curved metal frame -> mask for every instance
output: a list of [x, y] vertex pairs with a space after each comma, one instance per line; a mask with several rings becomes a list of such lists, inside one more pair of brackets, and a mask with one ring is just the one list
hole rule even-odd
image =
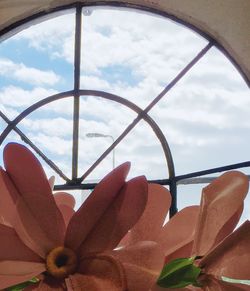
[[[170, 149], [166, 139], [156, 122], [147, 114], [179, 81], [207, 52], [212, 46], [216, 46], [226, 54], [243, 76], [249, 85], [249, 81], [231, 56], [215, 41], [198, 29], [173, 16], [154, 9], [150, 9], [143, 6], [128, 4], [122, 4], [118, 1], [106, 3], [99, 1], [89, 3], [87, 1], [83, 3], [79, 2], [50, 10], [52, 11], [41, 12], [26, 19], [15, 23], [0, 32], [2, 38], [22, 25], [29, 24], [36, 19], [70, 8], [75, 8], [76, 13], [75, 18], [75, 41], [74, 64], [74, 86], [73, 90], [53, 95], [42, 100], [34, 104], [25, 110], [11, 122], [1, 111], [0, 115], [8, 125], [0, 136], [0, 146], [11, 130], [16, 131], [26, 143], [30, 145], [44, 160], [48, 165], [66, 181], [66, 185], [56, 185], [55, 189], [92, 189], [96, 184], [82, 184], [83, 181], [93, 170], [119, 143], [142, 119], [149, 124], [161, 143], [166, 160], [169, 172], [169, 179], [157, 180], [156, 182], [165, 185], [169, 185], [172, 198], [172, 205], [170, 211], [171, 216], [177, 212], [177, 184], [185, 179], [236, 168], [250, 166], [250, 162], [241, 163], [197, 172], [179, 176], [175, 175], [174, 163]], [[93, 90], [80, 90], [80, 83], [81, 32], [82, 22], [82, 7], [97, 6], [99, 5], [134, 8], [161, 15], [172, 19], [196, 31], [201, 35], [206, 38], [209, 42], [194, 58], [153, 100], [145, 109], [142, 109], [131, 102], [123, 98], [116, 95], [101, 91]], [[117, 102], [129, 108], [138, 114], [137, 116], [122, 133], [112, 144], [80, 178], [78, 176], [78, 153], [79, 131], [79, 120], [80, 96], [94, 96]], [[73, 127], [72, 167], [72, 179], [69, 178], [31, 142], [28, 138], [17, 126], [20, 121], [32, 112], [41, 107], [51, 102], [68, 97], [74, 98]]]
[[[16, 131], [24, 140], [24, 134], [17, 127], [18, 123], [19, 123], [26, 117], [32, 113], [36, 110], [48, 104], [58, 100], [71, 97], [74, 98], [73, 91], [64, 92], [50, 96], [32, 105], [19, 114], [12, 122], [0, 111], [0, 115], [8, 124], [0, 136], [0, 146], [5, 139], [12, 130]], [[174, 163], [169, 146], [165, 137], [163, 133], [157, 124], [148, 114], [144, 114], [142, 118], [145, 120], [152, 129], [159, 140], [162, 146], [168, 167], [169, 174], [170, 178], [175, 177]], [[132, 102], [128, 100], [117, 95], [101, 91], [95, 90], [79, 90], [79, 96], [91, 96], [98, 97], [113, 101], [123, 105], [127, 107], [137, 113], [138, 115], [143, 113], [143, 110], [138, 106]], [[69, 184], [78, 184], [82, 182], [88, 175], [85, 174], [80, 178], [75, 181], [72, 173], [72, 179], [70, 179], [59, 170], [59, 168], [54, 168], [53, 167], [50, 160], [46, 160], [43, 155], [39, 154], [50, 167], [51, 167]], [[34, 146], [27, 139], [26, 142], [32, 147]]]
[[[93, 188], [95, 184], [89, 184], [82, 185], [82, 183], [87, 176], [92, 172], [95, 167], [92, 167], [85, 173], [79, 178], [74, 178], [74, 173], [77, 172], [77, 169], [72, 168], [72, 179], [68, 178], [51, 160], [47, 158], [45, 154], [34, 145], [28, 138], [17, 126], [23, 119], [32, 113], [36, 110], [48, 104], [58, 100], [71, 97], [71, 98], [75, 98], [74, 94], [73, 96], [74, 91], [69, 91], [56, 94], [48, 97], [32, 105], [19, 114], [12, 122], [0, 111], [0, 115], [5, 121], [8, 124], [0, 136], [0, 145], [1, 145], [10, 132], [13, 130], [29, 145], [30, 145], [39, 156], [62, 178], [66, 181], [66, 185], [56, 185], [55, 189], [59, 190], [68, 189], [84, 189]], [[159, 140], [163, 150], [167, 164], [168, 168], [169, 175], [169, 179], [157, 180], [151, 180], [151, 182], [157, 182], [161, 184], [167, 185], [171, 185], [170, 181], [175, 179], [175, 173], [174, 164], [171, 152], [169, 146], [165, 137], [161, 130], [157, 124], [148, 114], [143, 112], [141, 108], [130, 101], [117, 95], [101, 91], [93, 90], [79, 90], [78, 92], [79, 96], [91, 96], [103, 98], [109, 100], [116, 102], [125, 106], [142, 116], [142, 118], [152, 129]], [[98, 163], [102, 161], [106, 156], [98, 159]], [[117, 143], [110, 146], [111, 150], [115, 147]], [[77, 167], [77, 163], [75, 166]]]

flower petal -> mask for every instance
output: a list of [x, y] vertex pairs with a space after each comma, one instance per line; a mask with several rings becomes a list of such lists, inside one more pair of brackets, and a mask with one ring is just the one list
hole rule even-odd
[[[159, 236], [158, 241], [161, 245], [164, 251], [166, 256], [169, 256], [180, 249], [187, 245], [193, 241], [195, 228], [199, 212], [199, 206], [191, 206], [183, 209], [174, 215], [166, 224], [163, 228]], [[187, 254], [188, 257], [191, 254]]]
[[41, 262], [41, 258], [24, 245], [17, 235], [14, 229], [5, 225], [0, 225], [0, 261], [9, 260], [20, 261]]
[[148, 199], [147, 204], [142, 216], [138, 222], [131, 230], [129, 234], [130, 239], [126, 244], [133, 244], [138, 241], [146, 240], [153, 241], [157, 241], [158, 236], [161, 231], [162, 227], [171, 204], [171, 195], [169, 191], [164, 187], [160, 185], [156, 184], [148, 184]]
[[197, 226], [193, 252], [196, 255], [203, 255], [213, 247], [218, 240], [217, 237], [222, 229], [225, 225], [242, 205], [245, 197], [248, 191], [249, 184], [248, 177], [242, 173], [236, 171], [232, 171], [224, 174], [215, 180], [213, 182], [203, 189], [200, 214]]
[[[81, 290], [85, 290], [84, 288], [87, 283], [90, 286], [99, 286], [96, 290], [116, 290], [118, 291], [123, 290], [127, 290], [126, 277], [121, 263], [111, 256], [103, 254], [98, 254], [100, 255], [95, 255], [83, 258], [80, 263], [78, 270], [78, 272], [86, 276], [82, 277], [78, 275], [80, 274], [76, 274], [70, 277], [74, 289], [75, 285], [82, 288]], [[90, 283], [85, 280], [89, 278], [93, 278]], [[104, 283], [105, 288], [98, 285]], [[93, 290], [91, 289], [86, 288], [86, 290]], [[109, 285], [110, 289], [108, 287]]]
[[0, 261], [0, 289], [2, 290], [20, 283], [24, 282], [33, 278], [39, 274], [45, 271], [45, 265], [42, 263], [33, 262], [11, 261]]
[[142, 176], [133, 179], [126, 183], [122, 189], [119, 194], [97, 223], [95, 227], [90, 234], [83, 243], [80, 248], [81, 257], [82, 256], [87, 253], [94, 252], [101, 252], [107, 250], [111, 250], [115, 248], [123, 237], [134, 225], [138, 220], [144, 211], [147, 200], [147, 190], [148, 184], [146, 178]]
[[75, 212], [74, 209], [75, 205], [75, 201], [74, 197], [70, 194], [65, 192], [58, 192], [54, 194], [54, 198], [57, 205], [59, 209], [63, 216], [64, 222], [67, 228], [70, 220], [71, 219]]
[[82, 257], [85, 253], [94, 252], [101, 252], [107, 250], [111, 250], [115, 248], [128, 231], [138, 220], [142, 214], [144, 209], [147, 202], [147, 194], [148, 184], [146, 178], [142, 176], [133, 179], [126, 183], [119, 194], [98, 222], [95, 227], [90, 234], [86, 239], [81, 246], [80, 251]]
[[201, 260], [199, 264], [203, 269], [206, 274], [210, 274], [219, 278], [223, 276], [230, 278], [242, 280], [250, 280], [250, 270], [249, 266], [250, 258], [250, 221], [247, 221], [239, 227], [236, 231], [226, 238], [217, 246], [211, 251]]
[[73, 275], [66, 279], [67, 289], [68, 290], [81, 291], [85, 290], [90, 291], [102, 291], [106, 290], [111, 291], [127, 291], [127, 289], [121, 287], [114, 284], [114, 282], [108, 278], [109, 279], [103, 278], [99, 278], [95, 276], [89, 275], [79, 274], [77, 273]]
[[70, 220], [74, 214], [75, 213], [74, 209], [69, 206], [64, 204], [60, 204], [59, 206], [58, 204], [58, 207], [60, 210], [63, 216], [65, 225], [68, 226]]
[[107, 209], [111, 204], [123, 186], [130, 167], [130, 163], [125, 163], [115, 169], [109, 174], [96, 186], [94, 190], [91, 194], [86, 200], [83, 204], [73, 216], [69, 223], [66, 234], [65, 244], [73, 250], [77, 250], [81, 244], [83, 242]]
[[243, 203], [238, 210], [235, 213], [224, 225], [219, 232], [216, 238], [215, 245], [219, 244], [223, 239], [233, 232], [233, 231], [239, 222], [244, 208], [244, 207]]
[[129, 291], [142, 291], [149, 290], [154, 284], [158, 278], [161, 272], [164, 262], [164, 255], [159, 245], [154, 242], [148, 242], [144, 241], [131, 246], [126, 247], [121, 249], [110, 252], [110, 254], [119, 260], [123, 266], [126, 274], [127, 284]]
[[[43, 258], [45, 258], [47, 253], [53, 248], [59, 245], [57, 241], [53, 241], [47, 234], [40, 226], [38, 222], [34, 216], [32, 211], [28, 207], [20, 196], [16, 204], [16, 215], [14, 220], [13, 218], [13, 226], [19, 237], [26, 246], [32, 250], [37, 254]], [[41, 195], [38, 203], [41, 203], [43, 197]], [[46, 212], [43, 213], [46, 215]], [[41, 204], [38, 205], [41, 206]]]
[[40, 163], [32, 153], [25, 147], [19, 144], [11, 143], [4, 148], [4, 161], [6, 169], [10, 177], [23, 199], [30, 209], [34, 217], [37, 221], [39, 225], [52, 241], [53, 240], [59, 244], [57, 245], [62, 245], [64, 237], [65, 227], [62, 215], [56, 205], [48, 181]]
[[57, 192], [55, 193], [54, 194], [54, 198], [56, 202], [57, 205], [66, 205], [73, 209], [74, 209], [75, 205], [75, 201], [74, 197], [70, 194], [66, 192]]
[[2, 215], [4, 221], [6, 221], [10, 223], [14, 213], [15, 213], [15, 202], [19, 195], [15, 187], [9, 177], [7, 173], [1, 168], [0, 169], [0, 187], [1, 191], [0, 200], [0, 209], [1, 217]]
[[192, 241], [179, 248], [178, 249], [173, 252], [172, 252], [165, 257], [165, 263], [166, 263], [178, 258], [186, 258], [190, 256], [193, 246], [193, 241]]

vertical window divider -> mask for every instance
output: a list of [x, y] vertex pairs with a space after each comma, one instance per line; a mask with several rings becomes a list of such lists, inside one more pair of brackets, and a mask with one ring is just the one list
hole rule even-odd
[[75, 181], [77, 180], [78, 172], [78, 155], [79, 149], [78, 151], [79, 141], [79, 124], [80, 102], [80, 93], [79, 95], [80, 83], [81, 49], [81, 44], [82, 22], [82, 8], [78, 3], [76, 7], [75, 26], [75, 38], [74, 61], [74, 94], [73, 117], [73, 131], [72, 162], [72, 180]]

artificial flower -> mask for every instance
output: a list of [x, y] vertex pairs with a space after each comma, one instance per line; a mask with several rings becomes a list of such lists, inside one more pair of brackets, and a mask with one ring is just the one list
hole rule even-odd
[[[74, 209], [75, 205], [75, 201], [74, 197], [70, 194], [66, 192], [56, 192], [53, 196], [58, 207], [63, 216], [65, 224], [67, 225], [70, 219], [73, 215], [75, 213]], [[0, 216], [0, 223], [6, 225], [11, 226], [10, 222], [8, 219], [11, 214], [11, 213], [15, 212], [15, 202], [16, 202], [19, 195], [18, 191], [17, 191], [10, 186], [10, 190], [12, 194], [6, 196], [2, 196], [2, 199], [6, 199], [5, 204], [4, 202], [1, 209], [1, 204], [0, 206], [1, 211], [2, 209]], [[0, 167], [0, 179], [4, 181], [5, 181], [3, 186], [2, 184], [2, 190], [1, 188], [2, 193], [7, 193], [9, 189], [6, 189], [6, 185], [8, 184], [9, 177], [4, 170]], [[54, 187], [55, 177], [53, 176], [48, 179], [48, 181], [51, 189], [52, 191]], [[3, 207], [5, 205], [8, 207]]]
[[[74, 197], [70, 194], [66, 192], [60, 192], [62, 191], [54, 193], [54, 197], [55, 201], [63, 216], [66, 227], [67, 226], [71, 218], [75, 212], [74, 208], [76, 203]], [[55, 176], [51, 176], [48, 180], [51, 189], [53, 192], [55, 180]]]
[[[246, 222], [233, 232], [240, 219], [243, 209], [243, 203], [247, 193], [249, 184], [247, 176], [237, 171], [231, 171], [222, 175], [203, 189], [198, 220], [197, 222], [192, 250], [186, 257], [198, 257], [195, 264], [202, 270], [198, 278], [198, 282], [202, 286], [198, 287], [190, 286], [186, 288], [176, 289], [174, 290], [202, 290], [209, 291], [250, 290], [250, 286], [242, 284], [237, 284], [224, 281], [223, 277], [241, 280], [250, 280], [250, 270], [249, 266], [250, 258], [250, 222]], [[173, 290], [157, 286], [152, 290], [156, 291]]]
[[199, 206], [190, 206], [185, 208], [178, 212], [164, 224], [171, 204], [171, 193], [164, 187], [157, 184], [148, 184], [148, 201], [144, 213], [136, 224], [125, 237], [121, 242], [121, 245], [125, 245], [127, 246], [143, 240], [155, 241], [160, 244], [164, 252], [165, 258], [165, 263], [175, 258], [188, 256], [192, 249], [193, 242], [196, 224], [199, 212]]
[[75, 213], [74, 209], [75, 205], [75, 200], [73, 196], [68, 193], [64, 192], [55, 192], [53, 196], [58, 207], [63, 216], [66, 227], [68, 225], [70, 220], [74, 214]]
[[129, 246], [117, 249], [116, 248], [120, 241], [139, 219], [144, 210], [147, 200], [147, 183], [145, 177], [137, 177], [127, 182], [125, 181], [130, 165], [126, 163], [115, 169], [100, 182], [79, 209], [73, 215], [66, 226], [62, 215], [55, 201], [48, 181], [39, 162], [28, 149], [21, 145], [12, 143], [6, 146], [4, 152], [4, 162], [6, 171], [0, 170], [0, 213], [9, 222], [11, 226], [0, 224], [0, 290], [39, 276], [40, 282], [26, 289], [29, 290], [81, 290], [96, 291], [100, 290], [121, 291], [143, 291], [148, 290], [158, 277], [163, 265], [164, 258], [160, 248], [157, 243], [148, 241], [141, 241]]

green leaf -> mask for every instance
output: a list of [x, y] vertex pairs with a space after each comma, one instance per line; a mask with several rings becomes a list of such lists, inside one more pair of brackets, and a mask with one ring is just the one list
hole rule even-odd
[[29, 286], [38, 282], [39, 282], [39, 279], [35, 277], [36, 278], [33, 278], [30, 280], [26, 282], [21, 283], [14, 286], [10, 287], [4, 290], [9, 291], [20, 291], [25, 290], [23, 289]]
[[165, 265], [157, 282], [158, 285], [165, 288], [182, 288], [189, 285], [197, 283], [197, 279], [201, 271], [201, 269], [193, 265], [195, 258], [183, 258], [179, 259], [176, 259]]

